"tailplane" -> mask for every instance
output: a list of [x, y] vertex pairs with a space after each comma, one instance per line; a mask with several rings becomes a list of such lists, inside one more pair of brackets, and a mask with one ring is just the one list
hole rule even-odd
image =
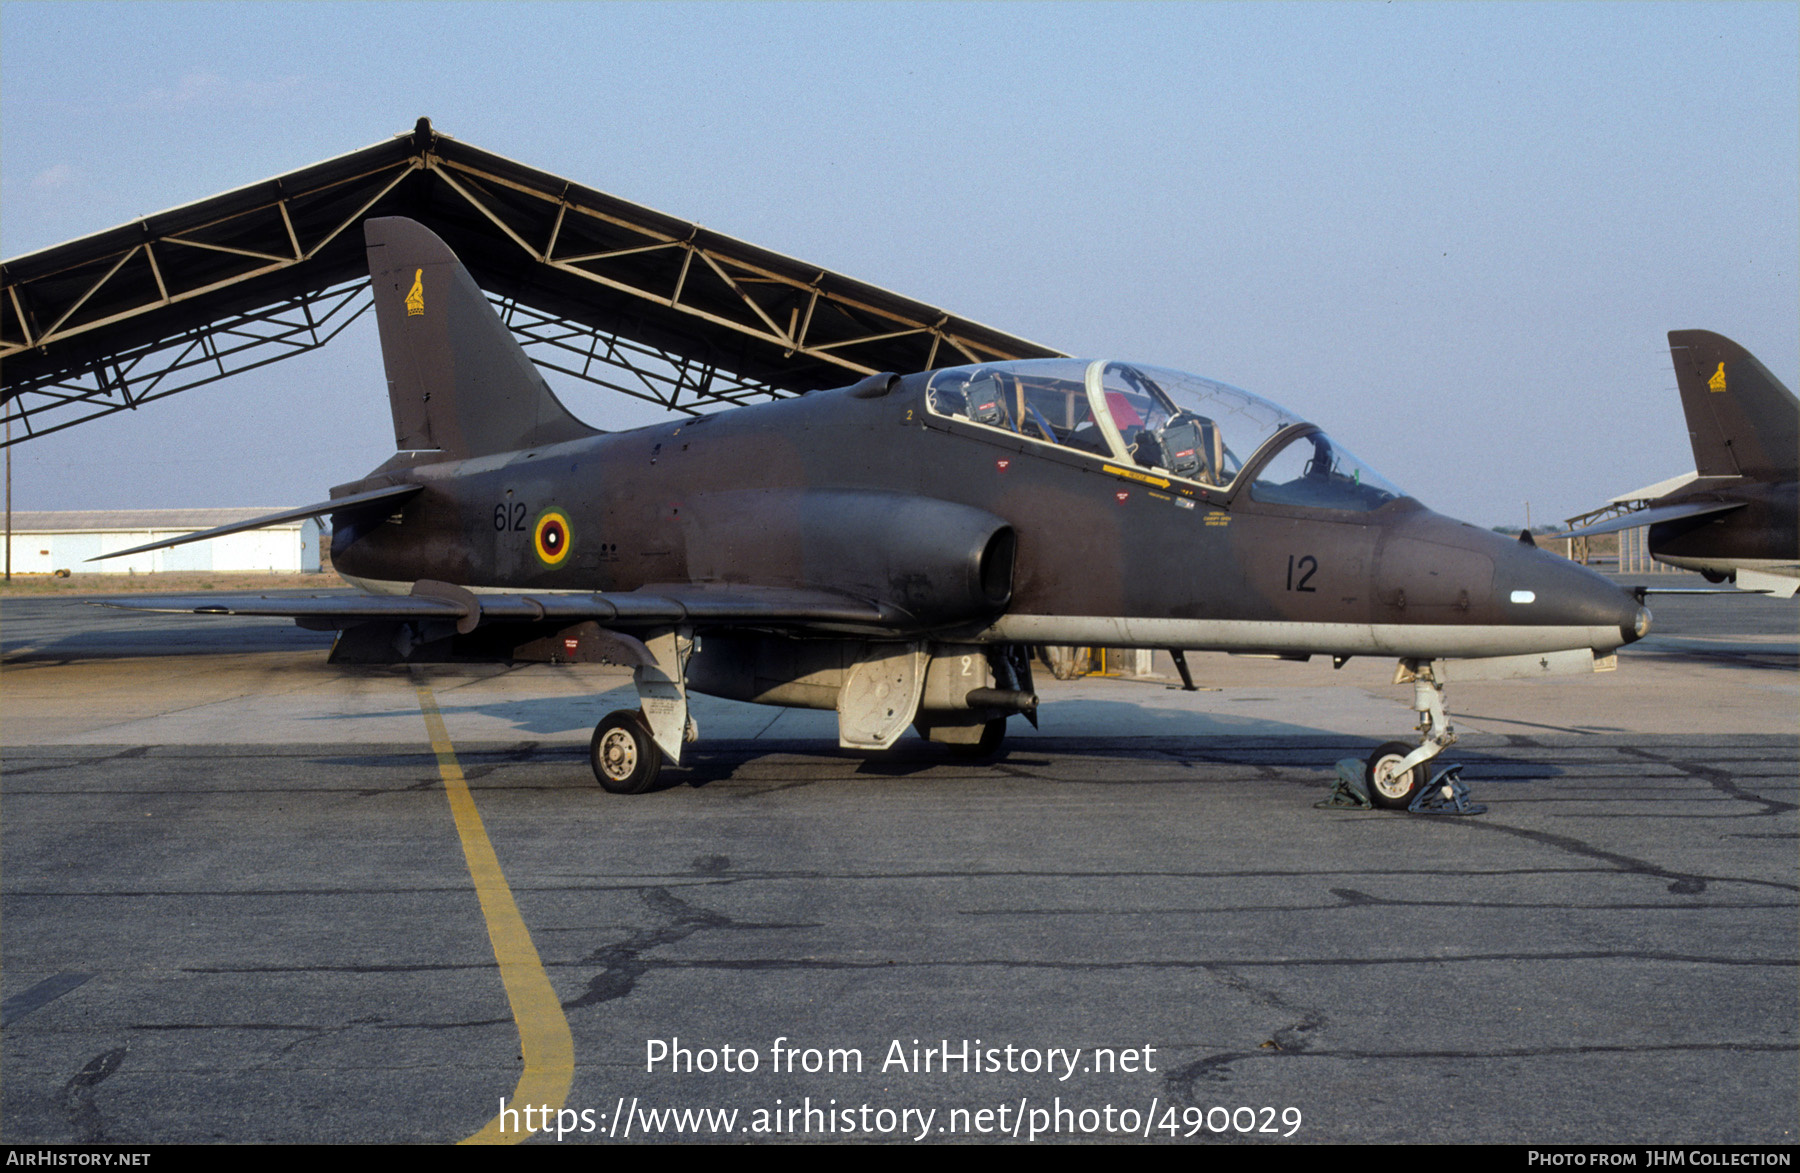
[[376, 311], [398, 450], [437, 450], [458, 459], [541, 446], [598, 434], [564, 408], [451, 249], [431, 231], [411, 219], [393, 217], [369, 219], [364, 227]]
[[1670, 331], [1668, 338], [1699, 476], [1743, 476], [1755, 479], [1792, 479], [1800, 468], [1800, 401], [1747, 350], [1722, 335], [1700, 330]]

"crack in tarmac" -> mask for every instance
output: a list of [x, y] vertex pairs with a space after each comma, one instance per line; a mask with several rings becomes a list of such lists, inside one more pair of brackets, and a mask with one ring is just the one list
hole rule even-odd
[[129, 1051], [129, 1046], [120, 1046], [96, 1056], [63, 1085], [61, 1101], [76, 1143], [92, 1144], [121, 1139], [108, 1136], [96, 1100], [95, 1088], [117, 1071]]
[[1759, 817], [1784, 813], [1800, 809], [1800, 805], [1750, 793], [1737, 786], [1729, 773], [1716, 767], [1661, 756], [1634, 746], [1622, 746], [1619, 752], [1672, 767], [1689, 776], [1705, 781], [1716, 791], [1730, 798], [1762, 807], [1754, 816]]
[[[682, 941], [697, 932], [709, 929], [747, 930], [804, 928], [797, 924], [738, 922], [723, 914], [699, 907], [672, 894], [666, 887], [654, 887], [639, 894], [649, 909], [667, 919], [661, 926], [638, 930], [621, 942], [596, 949], [578, 964], [600, 963], [604, 968], [589, 980], [585, 994], [563, 1003], [565, 1011], [596, 1005], [628, 996], [641, 978], [653, 968], [686, 968], [683, 963], [670, 961], [654, 963], [643, 956], [646, 952]], [[709, 875], [723, 875], [730, 865], [729, 856], [702, 856], [694, 862]]]

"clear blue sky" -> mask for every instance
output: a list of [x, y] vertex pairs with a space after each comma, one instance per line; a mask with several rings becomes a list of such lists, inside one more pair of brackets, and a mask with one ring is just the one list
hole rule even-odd
[[[1484, 524], [1554, 520], [1692, 466], [1664, 339], [1669, 328], [1710, 328], [1738, 339], [1793, 387], [1800, 360], [1800, 9], [1796, 4], [812, 5], [808, 4], [0, 4], [0, 254], [12, 257], [405, 132], [420, 114], [467, 142], [1078, 354], [1128, 357], [1192, 370], [1243, 386], [1320, 422], [1377, 468], [1436, 508]], [[15, 508], [301, 504], [383, 460], [393, 445], [371, 327], [323, 352], [15, 449]], [[602, 393], [569, 388], [570, 406], [603, 427], [635, 421]]]

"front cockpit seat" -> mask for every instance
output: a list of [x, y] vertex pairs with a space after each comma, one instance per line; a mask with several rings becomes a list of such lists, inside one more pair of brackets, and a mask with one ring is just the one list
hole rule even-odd
[[1205, 461], [1201, 453], [1201, 418], [1184, 412], [1176, 416], [1162, 431], [1161, 445], [1165, 453], [1165, 467], [1177, 476], [1200, 481]]
[[1208, 484], [1221, 484], [1225, 481], [1223, 440], [1217, 425], [1212, 420], [1184, 411], [1176, 415], [1163, 430], [1161, 442], [1167, 457], [1166, 467], [1176, 475]]
[[966, 389], [968, 417], [976, 423], [1005, 428], [1010, 426], [1003, 389], [998, 380], [991, 377], [983, 377], [970, 382]]
[[1147, 428], [1139, 428], [1132, 434], [1127, 443], [1129, 454], [1141, 466], [1147, 468], [1169, 468], [1168, 458], [1156, 433]]
[[932, 388], [929, 393], [931, 410], [943, 416], [968, 418], [967, 400], [962, 391], [946, 388]]

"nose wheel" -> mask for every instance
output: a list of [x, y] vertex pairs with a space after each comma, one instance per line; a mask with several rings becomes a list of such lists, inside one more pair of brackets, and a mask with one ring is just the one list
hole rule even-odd
[[640, 712], [623, 710], [611, 713], [597, 725], [590, 743], [590, 760], [595, 775], [601, 786], [610, 793], [631, 795], [644, 793], [654, 785], [658, 777], [663, 756]]
[[1444, 685], [1432, 661], [1400, 660], [1393, 683], [1413, 683], [1415, 691], [1413, 709], [1420, 714], [1420, 743], [1416, 745], [1394, 742], [1383, 744], [1367, 760], [1365, 776], [1370, 800], [1374, 806], [1386, 809], [1407, 810], [1427, 783], [1429, 765], [1442, 751], [1457, 739], [1444, 707]]
[[1385, 809], [1406, 810], [1426, 781], [1427, 765], [1421, 764], [1402, 769], [1404, 762], [1417, 747], [1398, 741], [1384, 744], [1374, 751], [1367, 760], [1365, 777], [1369, 799], [1374, 806]]

